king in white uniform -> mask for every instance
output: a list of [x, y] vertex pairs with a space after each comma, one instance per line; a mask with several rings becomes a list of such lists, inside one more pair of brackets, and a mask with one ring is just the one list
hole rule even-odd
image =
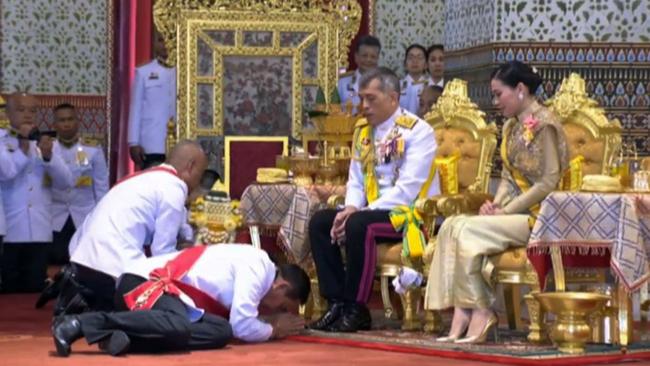
[[[361, 95], [364, 99], [364, 118], [357, 123], [353, 142], [354, 156], [350, 166], [344, 207], [341, 211], [325, 210], [317, 212], [312, 218], [309, 225], [309, 236], [321, 292], [331, 306], [324, 316], [312, 325], [313, 329], [349, 332], [370, 328], [370, 316], [366, 306], [371, 290], [375, 272], [374, 263], [376, 248], [373, 240], [366, 240], [368, 226], [374, 223], [390, 223], [389, 210], [402, 205], [410, 205], [416, 198], [438, 194], [439, 188], [436, 177], [431, 172], [436, 146], [433, 129], [424, 121], [399, 107], [399, 81], [391, 69], [379, 68], [366, 73], [361, 82]], [[335, 243], [343, 243], [346, 253], [344, 266], [339, 247]]]

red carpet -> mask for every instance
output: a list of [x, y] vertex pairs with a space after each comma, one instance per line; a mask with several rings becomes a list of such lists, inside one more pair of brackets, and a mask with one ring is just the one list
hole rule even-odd
[[331, 345], [303, 343], [288, 340], [254, 345], [234, 345], [222, 350], [156, 355], [129, 355], [125, 357], [111, 357], [81, 341], [74, 344], [72, 354], [68, 359], [56, 356], [49, 331], [51, 308], [40, 310], [32, 309], [36, 295], [0, 295], [0, 365], [13, 366], [141, 366], [150, 365], [163, 366], [174, 365], [193, 366], [238, 365], [275, 365], [290, 366], [321, 365], [326, 366], [354, 364], [360, 366], [417, 365], [491, 365], [485, 363], [446, 359], [421, 355], [379, 351]]

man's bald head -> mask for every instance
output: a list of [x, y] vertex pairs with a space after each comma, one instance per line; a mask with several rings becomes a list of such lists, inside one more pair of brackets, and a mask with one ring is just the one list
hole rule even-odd
[[36, 117], [38, 105], [38, 100], [35, 96], [24, 93], [13, 93], [7, 97], [6, 113], [11, 125], [15, 129], [19, 129], [21, 124], [30, 124], [35, 127], [36, 123]]
[[187, 185], [190, 194], [199, 187], [201, 178], [208, 164], [208, 160], [206, 155], [201, 146], [198, 142], [190, 140], [182, 140], [174, 146], [166, 162], [173, 166], [177, 171], [178, 175]]

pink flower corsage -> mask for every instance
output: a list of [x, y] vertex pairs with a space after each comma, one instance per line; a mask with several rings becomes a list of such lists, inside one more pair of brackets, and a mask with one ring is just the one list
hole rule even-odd
[[539, 121], [531, 114], [523, 121], [524, 129], [523, 137], [525, 141], [527, 146], [531, 143], [534, 138], [534, 132], [536, 128], [539, 123]]

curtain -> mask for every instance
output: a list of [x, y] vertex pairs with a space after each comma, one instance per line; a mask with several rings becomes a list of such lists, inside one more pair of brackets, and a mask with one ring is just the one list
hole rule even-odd
[[120, 0], [115, 2], [115, 15], [116, 22], [114, 32], [114, 84], [112, 99], [112, 107], [115, 111], [111, 125], [111, 142], [110, 151], [111, 163], [110, 170], [111, 171], [111, 184], [133, 171], [133, 165], [129, 156], [127, 139], [128, 129], [128, 118], [131, 88], [136, 66], [148, 62], [152, 56], [153, 0]]

